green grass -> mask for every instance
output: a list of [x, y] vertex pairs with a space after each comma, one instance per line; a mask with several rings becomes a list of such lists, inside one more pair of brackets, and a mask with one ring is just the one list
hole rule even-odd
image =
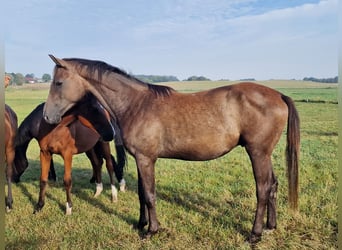
[[[46, 204], [43, 211], [33, 216], [32, 212], [38, 198], [40, 169], [38, 144], [33, 140], [29, 146], [28, 155], [30, 166], [22, 177], [21, 183], [13, 185], [14, 209], [5, 216], [5, 243], [7, 249], [196, 249], [251, 249], [245, 241], [252, 227], [256, 202], [254, 178], [249, 160], [243, 148], [239, 147], [225, 156], [213, 161], [195, 162], [161, 159], [156, 162], [157, 209], [158, 217], [163, 230], [149, 240], [140, 240], [140, 234], [133, 227], [139, 217], [139, 205], [137, 191], [137, 175], [134, 161], [131, 156], [125, 173], [128, 189], [125, 193], [119, 192], [119, 201], [111, 204], [109, 179], [104, 167], [103, 174], [105, 189], [100, 197], [93, 199], [94, 185], [89, 183], [92, 172], [90, 164], [85, 155], [76, 155], [73, 159], [73, 215], [64, 216], [65, 203], [66, 199], [63, 184], [63, 162], [60, 156], [54, 156], [58, 179], [56, 183], [50, 182], [47, 191]], [[285, 132], [273, 155], [273, 165], [279, 181], [278, 202], [278, 229], [264, 236], [255, 249], [337, 249], [337, 141], [338, 137], [337, 120], [337, 89], [321, 86], [297, 88], [292, 85], [287, 88], [276, 84], [273, 86], [297, 100], [307, 99], [314, 100], [321, 100], [326, 102], [296, 102], [301, 119], [300, 198], [300, 214], [289, 213], [287, 202], [287, 187], [284, 152], [285, 148]], [[34, 107], [46, 99], [48, 88], [36, 89], [27, 88], [6, 89], [6, 102], [17, 112], [20, 122], [31, 112]], [[200, 86], [204, 89], [222, 82], [211, 82]], [[197, 86], [187, 86], [183, 83], [183, 89], [201, 89]]]

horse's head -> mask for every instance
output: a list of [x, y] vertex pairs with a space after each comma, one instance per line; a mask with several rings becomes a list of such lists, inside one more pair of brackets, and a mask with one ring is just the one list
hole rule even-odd
[[78, 101], [85, 95], [86, 91], [85, 84], [86, 80], [79, 75], [76, 70], [74, 66], [68, 62], [62, 59], [55, 58], [54, 56], [50, 55], [50, 57], [56, 64], [52, 81], [48, 97], [44, 107], [43, 115], [46, 122], [52, 124], [59, 123], [63, 114], [73, 106]]

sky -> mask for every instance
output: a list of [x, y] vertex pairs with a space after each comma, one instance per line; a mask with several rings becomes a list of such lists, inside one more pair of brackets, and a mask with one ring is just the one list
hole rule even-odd
[[5, 1], [4, 27], [5, 33], [5, 72], [27, 74], [32, 73], [39, 78], [45, 73], [52, 75], [54, 64], [48, 56], [48, 53], [60, 58], [82, 58], [105, 61], [132, 74], [159, 75], [172, 75], [182, 80], [192, 76], [204, 76], [213, 80], [227, 79], [234, 80], [253, 78], [258, 80], [279, 79], [302, 79], [306, 77], [328, 78], [336, 76], [338, 71], [338, 0], [264, 0], [138, 0], [124, 1], [114, 0], [110, 1], [98, 0], [25, 0], [21, 1]]

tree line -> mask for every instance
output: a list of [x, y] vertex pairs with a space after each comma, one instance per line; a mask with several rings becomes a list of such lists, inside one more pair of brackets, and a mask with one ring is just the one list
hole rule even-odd
[[309, 77], [305, 77], [304, 76], [303, 81], [311, 81], [315, 82], [328, 83], [338, 83], [338, 76], [331, 78], [321, 78]]
[[[47, 73], [43, 74], [41, 78], [38, 78], [32, 73], [24, 75], [20, 73], [6, 73], [6, 75], [10, 76], [11, 80], [10, 81], [10, 85], [21, 85], [25, 83], [49, 82], [52, 80], [51, 75]], [[168, 75], [170, 76], [164, 75], [133, 75], [137, 78], [142, 81], [149, 83], [167, 82], [176, 81], [180, 81], [176, 76]], [[338, 76], [335, 77], [327, 78], [303, 77], [303, 81], [309, 81], [325, 83], [338, 83]], [[191, 76], [186, 79], [182, 81], [211, 81], [210, 79], [203, 76]], [[240, 79], [243, 80], [255, 80], [253, 77], [248, 79]]]
[[4, 73], [8, 76], [10, 76], [10, 85], [22, 85], [25, 83], [29, 83], [46, 82], [50, 82], [51, 80], [51, 75], [46, 73], [41, 76], [43, 77], [40, 78], [36, 77], [33, 73], [27, 74], [25, 76], [21, 73]]

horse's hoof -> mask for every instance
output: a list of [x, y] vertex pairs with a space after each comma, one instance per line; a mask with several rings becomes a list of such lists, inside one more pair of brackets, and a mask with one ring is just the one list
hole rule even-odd
[[40, 212], [42, 210], [40, 209], [35, 208], [33, 212], [33, 214], [36, 214]]
[[72, 205], [71, 207], [67, 201], [66, 206], [66, 215], [71, 215], [72, 213]]
[[123, 178], [120, 182], [120, 190], [121, 192], [125, 192], [126, 190], [126, 183], [124, 179]]
[[118, 192], [115, 186], [113, 185], [111, 185], [112, 197], [112, 202], [117, 202], [118, 200]]
[[41, 211], [44, 205], [45, 204], [41, 205], [38, 203], [35, 207], [33, 214], [35, 214]]
[[252, 233], [249, 237], [248, 242], [253, 245], [261, 241], [261, 235], [257, 235]]
[[141, 236], [142, 241], [143, 240], [147, 240], [151, 239], [154, 235], [158, 233], [158, 230], [152, 232], [150, 231], [149, 231]]
[[12, 208], [11, 206], [6, 206], [6, 211], [7, 213], [11, 212]]
[[275, 228], [271, 228], [273, 229], [265, 229], [263, 230], [263, 234], [267, 234], [265, 235], [272, 234], [275, 230]]
[[96, 183], [96, 191], [94, 195], [95, 199], [97, 197], [102, 193], [103, 189], [103, 184], [101, 183]]

